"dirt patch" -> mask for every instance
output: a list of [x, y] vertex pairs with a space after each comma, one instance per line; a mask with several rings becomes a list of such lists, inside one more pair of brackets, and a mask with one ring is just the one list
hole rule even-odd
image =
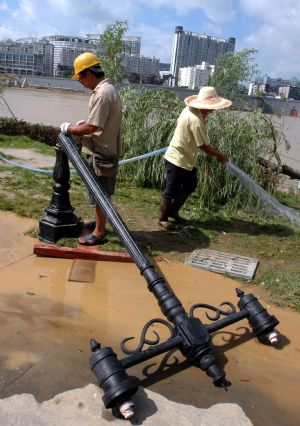
[[[7, 155], [14, 157], [15, 159], [14, 161], [21, 164], [35, 168], [50, 167], [54, 167], [55, 161], [55, 157], [39, 153], [33, 150], [27, 149], [5, 149], [1, 148], [1, 152]], [[1, 163], [8, 164], [1, 160], [0, 159]]]

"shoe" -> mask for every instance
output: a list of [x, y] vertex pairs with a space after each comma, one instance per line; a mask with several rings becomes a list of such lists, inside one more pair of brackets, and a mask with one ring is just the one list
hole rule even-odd
[[176, 228], [175, 227], [172, 223], [168, 221], [168, 217], [170, 216], [170, 212], [172, 205], [172, 199], [169, 199], [161, 198], [160, 209], [160, 213], [159, 220], [158, 224], [164, 228], [168, 230], [172, 230]]
[[83, 221], [83, 226], [88, 229], [92, 231], [95, 229], [96, 225], [96, 221], [85, 221], [84, 223]]
[[164, 229], [168, 230], [172, 230], [176, 229], [175, 225], [168, 221], [163, 221], [159, 220], [158, 224], [164, 228]]
[[82, 237], [79, 238], [78, 241], [79, 244], [87, 246], [93, 246], [107, 243], [108, 241], [105, 235], [101, 237], [98, 237], [93, 234], [89, 234], [89, 235]]
[[180, 216], [178, 212], [174, 212], [170, 214], [170, 216], [175, 222], [179, 224], [183, 224], [187, 222], [188, 221], [184, 218]]

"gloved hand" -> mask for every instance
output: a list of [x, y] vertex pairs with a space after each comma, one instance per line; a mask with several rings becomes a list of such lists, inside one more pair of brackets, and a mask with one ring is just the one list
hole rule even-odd
[[76, 125], [80, 125], [85, 123], [85, 120], [81, 120], [77, 122], [76, 121]]
[[60, 128], [62, 133], [64, 133], [66, 136], [68, 133], [68, 129], [71, 123], [65, 122], [61, 124]]

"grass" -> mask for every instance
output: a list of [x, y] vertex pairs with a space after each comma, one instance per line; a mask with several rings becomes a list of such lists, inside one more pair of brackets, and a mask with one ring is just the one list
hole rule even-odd
[[[157, 222], [160, 194], [159, 190], [138, 188], [129, 182], [119, 180], [113, 201], [135, 240], [148, 256], [160, 255], [170, 260], [183, 261], [195, 248], [207, 248], [258, 258], [259, 266], [255, 279], [251, 282], [263, 288], [271, 301], [282, 307], [290, 308], [300, 312], [300, 264], [299, 260], [300, 228], [278, 217], [264, 216], [257, 211], [251, 212], [238, 211], [238, 212], [222, 209], [211, 211], [200, 211], [195, 197], [190, 197], [182, 211], [182, 215], [189, 219], [184, 226], [172, 232], [166, 232], [158, 226]], [[22, 216], [40, 219], [51, 201], [53, 180], [51, 175], [35, 173], [16, 167], [0, 166], [0, 210], [12, 211]], [[77, 216], [84, 219], [93, 217], [94, 210], [87, 206], [84, 186], [75, 172], [70, 178], [70, 200]], [[33, 149], [42, 148], [47, 153], [53, 149], [36, 142], [14, 138], [1, 137], [0, 148], [28, 148]], [[100, 250], [115, 251], [126, 251], [113, 229], [109, 226], [109, 243], [102, 246]], [[300, 195], [280, 194], [280, 200], [300, 213]], [[76, 239], [62, 239], [57, 244], [70, 247], [76, 246]], [[32, 228], [27, 232], [32, 236], [38, 236], [38, 228]]]
[[32, 149], [39, 153], [47, 155], [55, 156], [55, 149], [52, 147], [45, 144], [34, 141], [28, 137], [24, 136], [12, 136], [0, 135], [0, 150], [1, 152], [1, 147], [7, 149]]

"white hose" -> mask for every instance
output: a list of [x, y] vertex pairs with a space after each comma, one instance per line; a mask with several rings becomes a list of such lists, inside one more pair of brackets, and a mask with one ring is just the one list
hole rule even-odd
[[281, 204], [280, 202], [270, 195], [262, 188], [248, 175], [238, 167], [229, 161], [225, 163], [228, 170], [237, 177], [246, 188], [257, 195], [263, 202], [271, 206], [272, 210], [286, 217], [291, 221], [296, 223], [300, 226], [300, 217], [298, 213], [294, 210], [288, 207]]

